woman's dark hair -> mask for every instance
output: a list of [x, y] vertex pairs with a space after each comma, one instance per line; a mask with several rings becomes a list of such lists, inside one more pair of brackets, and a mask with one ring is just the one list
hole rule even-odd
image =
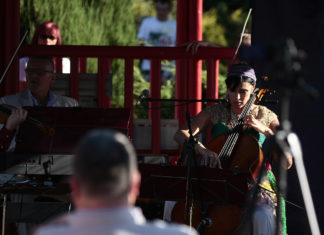
[[256, 79], [253, 68], [246, 63], [242, 62], [240, 62], [240, 63], [232, 65], [229, 70], [228, 73], [227, 78], [225, 81], [227, 88], [231, 91], [235, 91], [236, 89], [241, 83], [246, 82], [250, 83], [251, 85], [255, 85], [256, 83]]
[[255, 80], [251, 79], [250, 77], [242, 76], [229, 76], [231, 77], [227, 77], [227, 79], [225, 81], [227, 88], [231, 91], [235, 91], [236, 89], [241, 83], [246, 82], [250, 83], [251, 85], [255, 85]]

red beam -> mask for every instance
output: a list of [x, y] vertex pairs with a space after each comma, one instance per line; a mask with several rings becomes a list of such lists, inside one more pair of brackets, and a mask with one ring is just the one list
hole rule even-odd
[[[206, 99], [218, 99], [219, 85], [219, 60], [213, 59], [207, 61], [207, 84]], [[206, 133], [206, 139], [207, 143], [212, 139], [211, 137], [211, 133], [212, 132], [208, 131]], [[215, 103], [207, 103], [207, 105], [211, 105]]]
[[168, 60], [177, 59], [200, 59], [204, 60], [217, 58], [227, 60], [231, 60], [235, 52], [235, 48], [229, 48], [225, 47], [219, 48], [200, 48], [196, 55], [185, 51], [185, 48], [181, 47], [141, 47], [137, 46], [133, 47], [123, 46], [36, 46], [23, 46], [20, 51], [19, 56], [28, 56], [39, 55], [58, 56], [67, 57], [71, 56], [82, 57], [100, 57], [132, 59], [170, 59]]
[[79, 85], [78, 68], [78, 58], [73, 56], [72, 58], [71, 56], [71, 67], [70, 84], [70, 96], [77, 100], [79, 99]]
[[[206, 98], [209, 99], [218, 99], [219, 85], [219, 60], [214, 59], [212, 60], [208, 60], [207, 63], [207, 85]], [[208, 103], [209, 106], [212, 103]]]
[[102, 108], [107, 107], [106, 94], [106, 74], [108, 73], [107, 62], [107, 58], [103, 58], [102, 57], [98, 58], [98, 69], [97, 88], [97, 93], [98, 107]]
[[[0, 54], [1, 60], [0, 71], [2, 75], [9, 63], [19, 43], [20, 39], [20, 0], [11, 0], [9, 1], [0, 1], [0, 22], [1, 36], [2, 38], [0, 48], [1, 46]], [[7, 73], [1, 85], [1, 89], [2, 93], [1, 96], [14, 93], [19, 90], [19, 57], [16, 57], [13, 63]]]
[[187, 42], [188, 42], [188, 23], [189, 7], [188, 0], [177, 0], [177, 46], [179, 46]]
[[[150, 117], [152, 120], [152, 154], [156, 154], [160, 153], [160, 146], [161, 124], [161, 120], [160, 116], [161, 112], [160, 110], [161, 102], [151, 102], [150, 104], [149, 102], [150, 112]], [[151, 60], [150, 82], [151, 98], [155, 98], [157, 99], [161, 98], [161, 60]]]
[[133, 71], [134, 64], [133, 60], [129, 59], [126, 59], [125, 62], [125, 72], [124, 91], [124, 106], [125, 108], [129, 108], [131, 111], [129, 125], [129, 129], [128, 127], [129, 132], [128, 134], [131, 139], [133, 139], [133, 117], [134, 113], [133, 106], [133, 90], [134, 78], [133, 73], [134, 75], [134, 69]]

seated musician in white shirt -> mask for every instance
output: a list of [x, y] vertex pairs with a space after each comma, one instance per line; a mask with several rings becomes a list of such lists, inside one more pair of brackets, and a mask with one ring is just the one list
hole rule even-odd
[[8, 119], [6, 124], [0, 129], [0, 154], [8, 150], [10, 145], [15, 133], [15, 129], [26, 119], [28, 113], [24, 110], [19, 108], [26, 106], [62, 107], [74, 107], [78, 106], [78, 102], [75, 99], [55, 94], [50, 89], [52, 84], [55, 82], [56, 78], [54, 71], [54, 65], [53, 61], [50, 57], [41, 56], [37, 57], [31, 57], [28, 62], [26, 70], [27, 80], [27, 89], [14, 95], [10, 95], [0, 98], [0, 104], [13, 106], [13, 109], [18, 108], [18, 110], [12, 112]]

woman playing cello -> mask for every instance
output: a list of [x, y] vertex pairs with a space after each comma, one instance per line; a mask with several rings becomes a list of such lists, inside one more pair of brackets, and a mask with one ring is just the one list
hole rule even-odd
[[[254, 91], [256, 83], [256, 78], [254, 70], [246, 64], [241, 63], [232, 65], [229, 70], [227, 76], [226, 83], [228, 95], [228, 102], [220, 104], [216, 104], [208, 107], [199, 113], [191, 122], [192, 134], [195, 136], [211, 127], [213, 138], [232, 131], [240, 115], [249, 101], [251, 96]], [[256, 203], [257, 206], [254, 212], [252, 222], [253, 235], [264, 234], [274, 234], [276, 221], [275, 214], [276, 196], [274, 192], [274, 178], [271, 169], [270, 163], [266, 162], [266, 172], [260, 183], [260, 189], [258, 192]], [[244, 116], [243, 121], [244, 127], [243, 132], [253, 135], [261, 147], [267, 136], [274, 135], [277, 126], [279, 126], [279, 121], [276, 114], [264, 106], [252, 104], [248, 113]], [[196, 153], [200, 153], [201, 161], [205, 166], [223, 168], [218, 154], [210, 150], [199, 141], [195, 146]], [[187, 126], [184, 126], [175, 133], [175, 140], [182, 145], [185, 139], [189, 137], [189, 130]], [[286, 164], [285, 168], [288, 169], [292, 166], [292, 157], [286, 153]], [[283, 224], [283, 231], [285, 234], [285, 221]]]

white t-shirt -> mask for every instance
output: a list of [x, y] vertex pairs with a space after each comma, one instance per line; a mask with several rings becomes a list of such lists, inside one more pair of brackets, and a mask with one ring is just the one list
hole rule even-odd
[[[138, 32], [137, 37], [145, 41], [145, 45], [150, 46], [156, 46], [171, 47], [176, 45], [176, 21], [169, 19], [165, 21], [160, 21], [155, 17], [148, 17], [143, 20]], [[142, 70], [150, 70], [150, 65], [149, 60], [143, 60], [142, 65]]]

